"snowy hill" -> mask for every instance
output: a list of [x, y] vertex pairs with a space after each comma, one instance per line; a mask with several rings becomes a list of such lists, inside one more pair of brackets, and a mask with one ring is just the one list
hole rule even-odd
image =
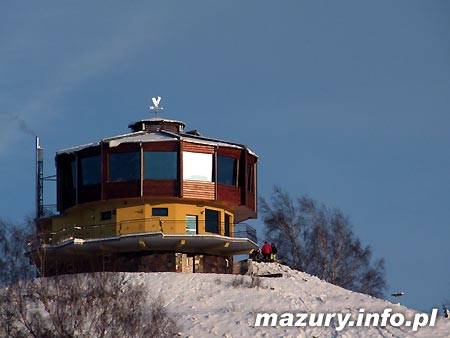
[[[252, 276], [245, 276], [210, 274], [158, 273], [137, 273], [127, 275], [136, 283], [144, 283], [152, 292], [151, 296], [162, 296], [170, 313], [176, 314], [180, 328], [179, 337], [299, 337], [362, 337], [366, 338], [377, 337], [450, 337], [450, 320], [442, 318], [440, 312], [435, 327], [421, 327], [414, 333], [410, 327], [347, 327], [339, 332], [335, 324], [328, 327], [283, 327], [279, 325], [272, 327], [255, 327], [256, 312], [264, 312], [282, 314], [286, 312], [295, 313], [351, 313], [356, 317], [360, 309], [373, 313], [382, 313], [385, 308], [392, 308], [394, 313], [403, 313], [407, 319], [412, 319], [417, 312], [413, 310], [362, 294], [352, 292], [322, 281], [317, 278], [276, 263], [254, 263], [253, 274], [282, 273], [282, 278], [262, 278], [260, 287], [252, 286]], [[259, 281], [254, 278], [253, 285]]]

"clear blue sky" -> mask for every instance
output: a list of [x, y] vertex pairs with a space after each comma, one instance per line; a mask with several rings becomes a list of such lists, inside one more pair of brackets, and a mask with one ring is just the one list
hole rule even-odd
[[[152, 96], [161, 95], [167, 117], [184, 121], [189, 129], [199, 129], [204, 135], [248, 144], [259, 156], [259, 196], [269, 197], [275, 183], [296, 196], [305, 193], [331, 206], [339, 207], [350, 215], [356, 233], [364, 243], [372, 246], [376, 256], [386, 258], [389, 292], [404, 291], [403, 304], [427, 311], [450, 297], [450, 1], [399, 1], [258, 1], [44, 1], [34, 2], [2, 1], [0, 5], [0, 216], [14, 221], [34, 211], [34, 138], [19, 127], [24, 123], [41, 136], [45, 154], [46, 175], [54, 174], [54, 154], [56, 150], [127, 132], [127, 123], [150, 116], [148, 109]], [[48, 186], [46, 203], [54, 202], [53, 186]]]

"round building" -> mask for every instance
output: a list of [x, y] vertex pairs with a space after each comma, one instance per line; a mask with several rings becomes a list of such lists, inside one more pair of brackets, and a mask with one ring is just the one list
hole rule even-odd
[[156, 117], [139, 121], [129, 125], [131, 133], [102, 139], [98, 142], [61, 150], [56, 153], [57, 191], [57, 215], [38, 219], [38, 229], [41, 239], [41, 245], [31, 253], [39, 269], [47, 275], [77, 272], [100, 271], [149, 271], [232, 272], [233, 255], [249, 253], [257, 248], [255, 230], [243, 222], [257, 217], [257, 155], [244, 145], [205, 137], [195, 130], [186, 132], [183, 122]]

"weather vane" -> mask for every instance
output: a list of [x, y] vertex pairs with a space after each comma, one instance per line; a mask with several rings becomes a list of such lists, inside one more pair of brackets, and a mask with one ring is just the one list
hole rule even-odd
[[164, 109], [163, 107], [159, 107], [159, 104], [161, 100], [161, 98], [159, 95], [157, 98], [153, 97], [152, 98], [153, 105], [149, 107], [150, 109], [150, 111], [154, 111], [156, 117], [158, 113], [163, 111]]

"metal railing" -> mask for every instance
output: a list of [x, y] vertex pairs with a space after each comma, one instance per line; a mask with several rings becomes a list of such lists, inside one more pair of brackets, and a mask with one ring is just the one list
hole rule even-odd
[[247, 238], [251, 240], [256, 243], [257, 243], [257, 234], [256, 229], [246, 223], [239, 223], [234, 225], [234, 237], [245, 238]]
[[83, 226], [74, 224], [63, 228], [57, 231], [48, 233], [43, 233], [42, 237], [45, 243], [54, 244], [77, 238], [82, 239], [88, 239], [114, 237], [122, 235], [160, 231], [166, 234], [217, 234], [232, 237], [247, 238], [256, 243], [257, 239], [256, 230], [246, 223], [231, 224], [227, 227], [225, 223], [221, 222], [215, 222], [197, 221], [195, 231], [191, 232], [186, 230], [187, 220], [166, 220], [159, 218], [144, 218], [146, 219], [126, 220], [119, 222], [95, 224]]
[[57, 205], [55, 204], [51, 204], [49, 205], [44, 205], [42, 208], [42, 216], [40, 217], [49, 217], [57, 215], [58, 213], [57, 209]]
[[107, 224], [99, 224], [84, 226], [79, 226], [75, 224], [61, 229], [57, 231], [48, 233], [48, 237], [44, 232], [42, 236], [44, 243], [47, 242], [50, 244], [55, 244], [59, 243], [76, 238], [85, 239], [101, 238], [112, 237], [117, 235], [116, 228], [116, 223], [109, 223]]

